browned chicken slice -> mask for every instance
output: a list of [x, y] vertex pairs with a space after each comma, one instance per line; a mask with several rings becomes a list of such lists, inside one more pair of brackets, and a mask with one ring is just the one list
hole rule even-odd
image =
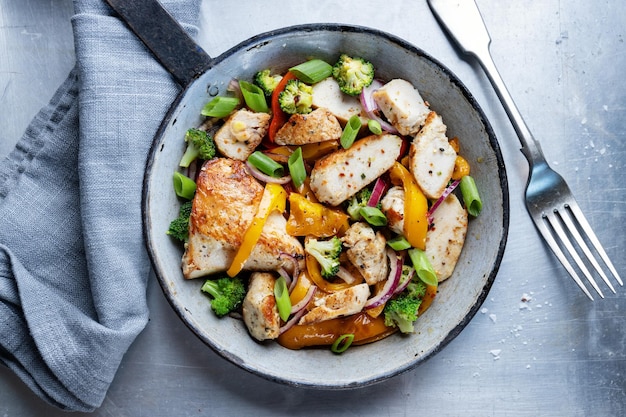
[[310, 176], [310, 186], [319, 201], [336, 206], [348, 199], [391, 168], [400, 154], [403, 139], [395, 135], [383, 134], [381, 135], [372, 135], [356, 141], [350, 148], [336, 151], [316, 161]]
[[358, 313], [362, 310], [370, 294], [369, 286], [365, 283], [363, 283], [340, 290], [324, 296], [314, 301], [314, 307], [301, 318], [298, 324], [303, 325], [315, 323]]
[[341, 239], [345, 247], [347, 247], [346, 253], [349, 260], [359, 271], [364, 278], [368, 285], [373, 285], [387, 278], [388, 274], [388, 263], [386, 253], [386, 240], [380, 232], [375, 232], [370, 226], [363, 222], [356, 222], [349, 228]]
[[[248, 173], [243, 162], [225, 158], [216, 158], [205, 163], [200, 172], [197, 182], [197, 189], [193, 204], [189, 228], [190, 234], [182, 261], [183, 276], [188, 279], [228, 270], [238, 249], [242, 244], [244, 235], [255, 215], [263, 194], [264, 187]], [[299, 259], [303, 258], [303, 248], [299, 241], [285, 232], [286, 220], [280, 213], [274, 213], [267, 218], [261, 236], [244, 266], [245, 270], [257, 270], [267, 271], [276, 270], [283, 266], [290, 270], [291, 264], [280, 255], [287, 254]]]
[[274, 294], [274, 287], [276, 280], [272, 273], [264, 272], [256, 272], [251, 274], [247, 293], [242, 306], [242, 313], [244, 322], [250, 334], [259, 341], [277, 338], [279, 336], [280, 320]]
[[278, 131], [275, 138], [275, 143], [279, 145], [301, 145], [339, 139], [342, 133], [341, 125], [335, 116], [325, 108], [319, 108], [307, 114], [293, 114], [288, 120]]
[[269, 114], [260, 112], [253, 112], [246, 109], [240, 109], [229, 117], [224, 124], [214, 136], [215, 143], [219, 151], [226, 156], [238, 160], [245, 161], [260, 143], [266, 133], [269, 126], [271, 116]]
[[450, 144], [446, 135], [447, 128], [440, 115], [434, 112], [430, 112], [423, 127], [413, 140], [410, 146], [410, 170], [424, 194], [431, 199], [437, 199], [442, 195], [452, 175], [457, 154]]
[[439, 282], [444, 281], [452, 275], [462, 250], [465, 240], [468, 223], [468, 215], [466, 210], [461, 204], [458, 199], [454, 194], [450, 194], [433, 213], [433, 225], [427, 233], [425, 253], [430, 260]]

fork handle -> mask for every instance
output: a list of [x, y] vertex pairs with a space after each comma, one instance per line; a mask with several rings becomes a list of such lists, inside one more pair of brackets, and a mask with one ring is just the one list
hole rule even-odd
[[545, 159], [539, 143], [534, 138], [512, 98], [496, 67], [489, 50], [491, 39], [478, 8], [474, 0], [428, 0], [428, 4], [439, 22], [456, 42], [463, 53], [474, 56], [484, 70], [503, 106], [516, 132], [522, 146], [521, 150], [532, 168], [536, 164], [545, 163]]

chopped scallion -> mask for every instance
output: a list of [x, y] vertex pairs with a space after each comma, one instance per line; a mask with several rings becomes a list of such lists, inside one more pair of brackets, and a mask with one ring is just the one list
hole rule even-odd
[[221, 118], [227, 117], [239, 104], [239, 99], [234, 97], [223, 97], [220, 96], [213, 98], [210, 102], [205, 105], [201, 111], [201, 114], [208, 117]]
[[383, 226], [387, 225], [387, 219], [383, 212], [376, 207], [372, 207], [367, 206], [360, 208], [359, 213], [368, 223], [374, 226]]
[[240, 80], [239, 85], [243, 96], [247, 106], [252, 110], [256, 112], [261, 112], [265, 113], [269, 112], [269, 108], [267, 104], [265, 93], [263, 91], [260, 87], [256, 85], [246, 81]]
[[432, 286], [437, 286], [438, 282], [436, 274], [425, 252], [417, 248], [412, 248], [408, 250], [409, 256], [417, 274], [420, 279], [426, 284]]
[[350, 148], [354, 142], [358, 134], [361, 127], [361, 121], [359, 115], [354, 115], [348, 120], [340, 138], [340, 142], [343, 148], [346, 149]]
[[339, 354], [345, 352], [351, 345], [354, 339], [355, 335], [353, 334], [343, 334], [337, 338], [334, 342], [331, 347], [331, 352]]
[[196, 183], [190, 178], [186, 176], [179, 172], [175, 172], [173, 178], [174, 189], [177, 195], [182, 198], [189, 200], [193, 199], [196, 188]]
[[381, 125], [378, 121], [373, 119], [369, 119], [368, 122], [368, 127], [371, 133], [378, 135], [382, 134], [382, 129]]
[[387, 241], [387, 245], [389, 246], [396, 251], [399, 251], [411, 248], [411, 244], [408, 242], [404, 236], [399, 235], [395, 237], [388, 240]]
[[319, 59], [312, 59], [289, 69], [298, 79], [308, 84], [314, 84], [328, 77], [332, 74], [332, 66], [326, 62]]
[[467, 175], [461, 178], [459, 186], [461, 191], [464, 202], [469, 214], [475, 217], [479, 215], [482, 209], [482, 202], [476, 185], [474, 180], [471, 176]]
[[289, 157], [288, 162], [288, 166], [291, 177], [294, 185], [298, 188], [303, 184], [306, 178], [306, 171], [302, 154], [302, 148], [298, 147]]
[[248, 162], [265, 174], [274, 177], [278, 178], [283, 176], [284, 172], [284, 167], [280, 164], [269, 157], [260, 151], [254, 151], [248, 158]]
[[279, 277], [276, 281], [274, 287], [274, 293], [276, 304], [281, 320], [286, 321], [288, 320], [291, 310], [291, 303], [287, 286], [286, 281], [284, 277]]

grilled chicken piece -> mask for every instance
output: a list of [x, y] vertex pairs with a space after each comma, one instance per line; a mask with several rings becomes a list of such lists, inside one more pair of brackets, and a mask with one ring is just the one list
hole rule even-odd
[[267, 113], [262, 113], [252, 112], [246, 109], [240, 109], [229, 117], [224, 124], [213, 137], [217, 148], [224, 155], [230, 158], [238, 160], [245, 161], [254, 150], [260, 143], [267, 132], [269, 125], [271, 116]]
[[357, 222], [352, 224], [341, 239], [344, 246], [347, 247], [346, 254], [351, 263], [358, 269], [368, 285], [373, 285], [387, 278], [388, 274], [388, 263], [386, 253], [386, 241], [383, 235], [379, 232], [375, 232], [370, 226], [363, 222]]
[[399, 79], [394, 79], [385, 84], [385, 85], [372, 93], [372, 97], [382, 112], [392, 125], [403, 135], [415, 135], [423, 124], [430, 110], [422, 98], [419, 92], [412, 84], [405, 80]]
[[348, 149], [341, 149], [318, 160], [315, 164], [310, 176], [310, 186], [319, 201], [336, 206], [349, 198], [391, 168], [399, 155], [402, 144], [402, 139], [396, 135], [384, 134], [382, 135], [372, 135], [357, 141]]
[[427, 233], [426, 240], [426, 247], [425, 252], [429, 259], [440, 283], [451, 276], [460, 255], [465, 239], [468, 223], [468, 217], [467, 212], [454, 194], [450, 194], [437, 208], [433, 214], [433, 225]]
[[[183, 274], [185, 278], [194, 278], [227, 270], [230, 266], [261, 201], [264, 189], [262, 185], [248, 173], [243, 162], [225, 158], [216, 158], [205, 163], [200, 172], [197, 182], [197, 188], [190, 218], [190, 236], [186, 246], [182, 261]], [[258, 241], [244, 266], [244, 270], [276, 270], [283, 266], [288, 270], [292, 268], [291, 262], [281, 257], [283, 253], [291, 255], [297, 259], [303, 259], [304, 251], [299, 241], [286, 233], [286, 221], [282, 213], [272, 213], [268, 218]]]
[[446, 135], [446, 127], [441, 118], [437, 113], [431, 112], [428, 116], [424, 126], [412, 142], [409, 151], [410, 169], [421, 189], [428, 198], [437, 199], [442, 195], [450, 180], [453, 172], [457, 154], [450, 144]]
[[275, 138], [275, 143], [279, 145], [301, 145], [339, 139], [342, 133], [341, 125], [335, 116], [325, 108], [319, 108], [307, 114], [297, 114], [291, 115], [287, 122], [277, 131]]
[[[349, 119], [354, 115], [363, 116], [364, 112], [358, 97], [350, 96], [341, 92], [337, 81], [331, 76], [313, 85], [313, 100], [312, 105], [316, 108], [325, 108], [335, 116], [341, 124], [346, 124]], [[361, 117], [363, 126], [367, 124], [367, 117]]]
[[327, 295], [314, 301], [314, 307], [299, 320], [298, 324], [303, 325], [315, 323], [328, 320], [339, 317], [355, 314], [362, 310], [370, 294], [369, 287], [365, 282]]
[[274, 294], [274, 288], [276, 280], [272, 273], [264, 272], [256, 272], [251, 274], [247, 293], [242, 306], [243, 319], [250, 334], [256, 339], [260, 341], [277, 338], [279, 334], [280, 320]]
[[404, 234], [404, 213], [405, 195], [403, 187], [395, 186], [388, 190], [384, 197], [381, 200], [381, 209], [387, 218], [389, 229], [399, 234]]

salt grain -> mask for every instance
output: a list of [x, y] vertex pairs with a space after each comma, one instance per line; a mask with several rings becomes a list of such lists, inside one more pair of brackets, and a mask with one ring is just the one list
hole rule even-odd
[[501, 349], [495, 349], [488, 352], [493, 356], [494, 361], [495, 360], [498, 360], [500, 357]]

